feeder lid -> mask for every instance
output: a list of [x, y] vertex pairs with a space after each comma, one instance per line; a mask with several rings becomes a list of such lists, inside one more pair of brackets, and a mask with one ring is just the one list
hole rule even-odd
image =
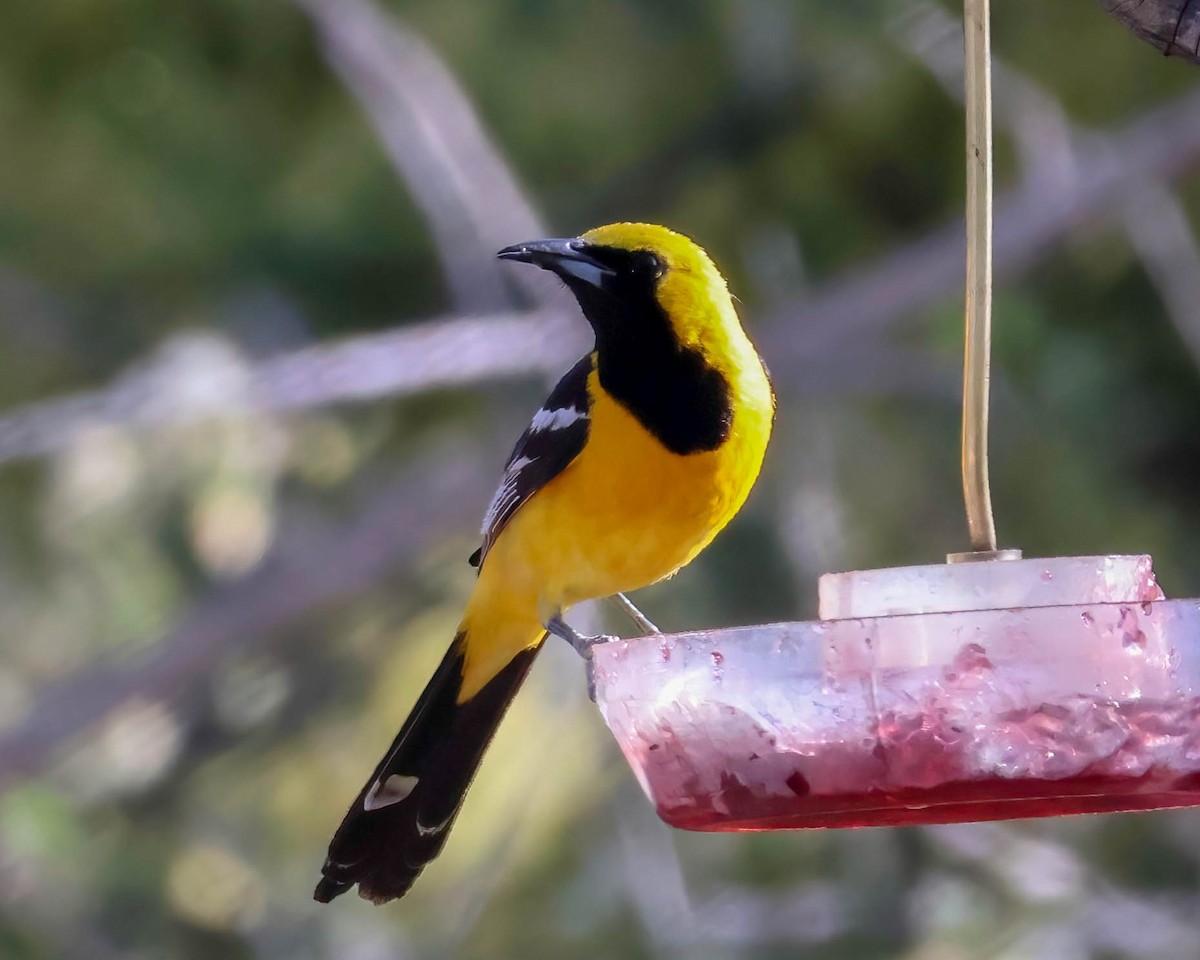
[[1137, 602], [1164, 598], [1155, 581], [1151, 558], [1144, 555], [1124, 556], [1009, 559], [986, 562], [923, 565], [826, 574], [818, 579], [819, 617], [824, 620], [1025, 607], [1039, 607], [1075, 603]]

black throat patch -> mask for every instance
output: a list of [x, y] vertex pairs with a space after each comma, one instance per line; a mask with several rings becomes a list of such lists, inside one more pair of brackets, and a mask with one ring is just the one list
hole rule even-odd
[[[599, 381], [606, 391], [635, 416], [637, 420], [671, 452], [682, 455], [714, 450], [729, 437], [733, 414], [730, 384], [722, 373], [710, 365], [698, 351], [682, 346], [654, 291], [655, 279], [653, 272], [621, 270], [599, 290], [584, 284], [569, 284], [596, 333]], [[610, 256], [617, 251], [604, 251]]]

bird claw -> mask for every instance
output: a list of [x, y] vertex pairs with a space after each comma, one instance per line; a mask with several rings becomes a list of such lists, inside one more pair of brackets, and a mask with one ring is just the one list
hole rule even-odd
[[592, 657], [592, 649], [598, 644], [610, 642], [619, 639], [615, 636], [601, 634], [588, 636], [581, 634], [564, 621], [561, 617], [556, 616], [546, 623], [546, 628], [548, 632], [564, 640], [586, 661], [590, 662]]
[[591, 663], [593, 656], [593, 650], [596, 646], [620, 639], [618, 636], [600, 634], [589, 636], [577, 635], [576, 640], [568, 640], [572, 647], [586, 662]]

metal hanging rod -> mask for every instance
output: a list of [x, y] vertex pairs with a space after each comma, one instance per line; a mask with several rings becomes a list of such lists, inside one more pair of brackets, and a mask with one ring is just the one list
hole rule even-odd
[[988, 473], [988, 432], [992, 297], [992, 220], [993, 198], [991, 57], [990, 46], [990, 0], [964, 0], [966, 143], [967, 162], [965, 340], [962, 429], [962, 477], [971, 552], [949, 555], [950, 562], [1020, 557], [1020, 551], [998, 551]]

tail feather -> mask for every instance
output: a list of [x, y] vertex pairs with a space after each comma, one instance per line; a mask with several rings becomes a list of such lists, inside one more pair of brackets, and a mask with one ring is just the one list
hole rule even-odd
[[471, 699], [458, 703], [462, 682], [466, 636], [458, 634], [394, 742], [346, 814], [331, 843], [314, 898], [326, 903], [358, 884], [360, 896], [378, 904], [404, 896], [426, 864], [439, 854], [485, 751], [506, 710], [528, 672], [540, 644], [522, 650]]

